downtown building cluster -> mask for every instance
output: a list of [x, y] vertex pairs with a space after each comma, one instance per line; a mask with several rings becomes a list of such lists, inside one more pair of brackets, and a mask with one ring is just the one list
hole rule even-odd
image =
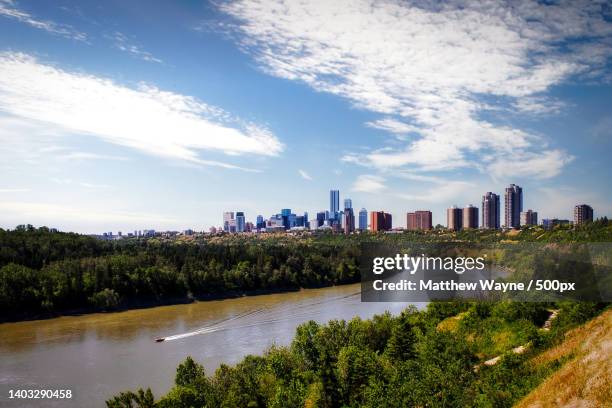
[[[307, 212], [297, 215], [289, 209], [284, 209], [266, 219], [262, 215], [258, 215], [255, 223], [245, 222], [244, 212], [225, 212], [223, 218], [223, 227], [211, 228], [210, 233], [221, 232], [233, 233], [250, 232], [275, 232], [309, 230], [327, 230], [349, 234], [355, 231], [390, 231], [394, 229], [391, 214], [384, 211], [367, 211], [364, 207], [356, 214], [350, 198], [345, 198], [341, 203], [339, 190], [330, 190], [329, 201], [329, 209], [318, 212], [310, 220]], [[538, 213], [531, 209], [523, 210], [523, 189], [515, 184], [510, 184], [505, 190], [502, 204], [500, 195], [489, 191], [483, 195], [480, 208], [471, 204], [464, 207], [452, 206], [446, 210], [446, 229], [454, 231], [473, 229], [516, 229], [526, 226], [538, 225]], [[431, 210], [417, 210], [406, 213], [406, 230], [433, 230]], [[575, 205], [573, 225], [578, 225], [593, 221], [593, 210], [588, 204]], [[555, 225], [571, 224], [571, 220], [557, 219], [543, 219], [541, 225], [547, 229]], [[404, 228], [394, 228], [399, 231]]]
[[[218, 227], [210, 227], [208, 234], [229, 233], [295, 232], [302, 231], [328, 231], [349, 234], [368, 230], [375, 232], [402, 231], [403, 227], [393, 228], [392, 214], [384, 211], [367, 211], [364, 207], [355, 213], [351, 198], [346, 198], [341, 203], [339, 190], [329, 190], [329, 209], [317, 212], [315, 217], [309, 218], [308, 212], [299, 215], [287, 208], [267, 218], [258, 214], [255, 223], [246, 220], [245, 211], [227, 211], [223, 213], [222, 225]], [[473, 229], [516, 229], [526, 226], [538, 225], [538, 213], [530, 209], [523, 211], [523, 190], [519, 185], [511, 184], [505, 188], [503, 206], [503, 224], [501, 199], [500, 195], [489, 191], [483, 195], [480, 208], [471, 204], [461, 208], [455, 205], [446, 210], [446, 229], [454, 231]], [[101, 239], [109, 240], [129, 238], [136, 238], [189, 236], [203, 234], [190, 229], [182, 231], [166, 231], [162, 232], [149, 229], [126, 234], [107, 232], [95, 236]], [[413, 231], [418, 230], [424, 231], [434, 229], [432, 211], [422, 209], [406, 213], [405, 229]], [[594, 209], [585, 203], [574, 206], [573, 225], [579, 225], [594, 221]], [[545, 228], [551, 228], [557, 225], [568, 225], [573, 223], [568, 219], [558, 219], [542, 219], [541, 225]]]

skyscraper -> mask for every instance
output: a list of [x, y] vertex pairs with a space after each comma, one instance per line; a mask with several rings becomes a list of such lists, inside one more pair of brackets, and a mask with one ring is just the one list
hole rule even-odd
[[352, 208], [345, 208], [344, 212], [343, 213], [343, 218], [344, 232], [345, 234], [349, 234], [354, 231], [355, 220], [353, 210]]
[[368, 216], [366, 208], [362, 208], [359, 213], [359, 230], [363, 231], [367, 230], [368, 222]]
[[487, 229], [500, 229], [500, 196], [491, 192], [487, 192], [482, 198], [482, 228]]
[[344, 206], [345, 210], [347, 208], [351, 208], [352, 210], [352, 200], [349, 198], [345, 198], [344, 201]]
[[372, 231], [376, 232], [381, 231], [392, 230], [392, 215], [383, 211], [374, 211], [370, 213], [370, 222]]
[[244, 212], [236, 212], [236, 232], [240, 233], [245, 231], [246, 224]]
[[593, 209], [591, 206], [585, 204], [581, 204], [574, 207], [574, 225], [579, 225], [583, 224], [587, 222], [592, 222], [594, 218], [594, 214]]
[[510, 184], [505, 190], [505, 228], [520, 228], [520, 214], [523, 208], [523, 203], [522, 188], [514, 184]]
[[428, 230], [432, 228], [432, 215], [431, 211], [419, 210], [420, 211], [411, 212], [407, 213], [407, 230]]
[[235, 222], [234, 217], [234, 212], [224, 212], [223, 215], [223, 230], [226, 232], [230, 232], [230, 227], [235, 224], [233, 223]]
[[339, 190], [330, 190], [330, 218], [336, 219], [337, 214], [339, 210]]
[[454, 231], [458, 231], [462, 229], [463, 224], [462, 223], [462, 209], [456, 206], [447, 209], [447, 228]]
[[478, 208], [470, 204], [462, 210], [462, 229], [474, 229], [478, 228]]
[[537, 222], [538, 213], [533, 211], [530, 209], [524, 212], [521, 212], [520, 217], [520, 224], [523, 225], [537, 225], [538, 221]]
[[318, 212], [316, 216], [316, 224], [314, 227], [318, 228], [324, 225], [326, 218], [326, 212]]
[[265, 223], [264, 219], [262, 215], [258, 215], [256, 219], [256, 226], [257, 230], [261, 230], [265, 228]]

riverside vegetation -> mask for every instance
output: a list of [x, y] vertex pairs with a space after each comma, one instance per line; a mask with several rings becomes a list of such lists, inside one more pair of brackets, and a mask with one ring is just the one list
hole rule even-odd
[[[384, 314], [368, 320], [332, 321], [323, 325], [312, 321], [299, 326], [290, 347], [271, 347], [261, 356], [247, 356], [233, 368], [223, 364], [209, 377], [204, 368], [190, 357], [177, 367], [175, 385], [167, 394], [156, 399], [148, 388], [123, 392], [107, 401], [108, 408], [221, 407], [357, 407], [453, 406], [504, 407], [516, 403], [573, 356], [564, 354], [532, 364], [537, 356], [562, 344], [566, 332], [602, 312], [609, 305], [601, 303], [523, 303], [502, 301], [494, 303], [458, 302], [430, 303], [424, 312], [409, 307], [399, 316]], [[428, 232], [408, 232], [399, 234], [313, 235], [218, 236], [192, 240], [136, 239], [109, 242], [75, 234], [65, 234], [28, 226], [0, 233], [0, 318], [11, 319], [81, 309], [89, 311], [127, 307], [140, 301], [170, 301], [201, 296], [220, 296], [260, 290], [281, 290], [355, 282], [359, 279], [359, 244], [366, 242], [398, 243], [404, 240], [423, 242], [611, 242], [612, 226], [604, 219], [583, 227], [546, 230], [536, 227], [508, 233], [497, 231], [468, 231], [453, 233], [440, 229]], [[549, 331], [539, 330], [552, 309], [560, 310]], [[490, 367], [482, 367], [482, 362], [501, 354], [500, 363]], [[512, 348], [530, 343], [526, 353], [514, 354]], [[522, 268], [521, 261], [512, 267]]]
[[[177, 367], [174, 387], [157, 401], [149, 389], [123, 392], [106, 402], [108, 408], [268, 407], [511, 407], [573, 356], [558, 353], [533, 363], [535, 358], [563, 342], [565, 332], [599, 313], [607, 306], [603, 304], [575, 303], [547, 304], [510, 302], [487, 303], [433, 302], [421, 313], [411, 306], [395, 318], [387, 313], [368, 320], [354, 319], [348, 322], [333, 320], [323, 325], [310, 321], [298, 327], [291, 345], [287, 347], [272, 347], [261, 356], [249, 355], [234, 367], [221, 365], [211, 377], [207, 376], [204, 367], [189, 357]], [[550, 331], [538, 329], [548, 317], [551, 306], [559, 309], [558, 316], [552, 323]], [[502, 359], [493, 366], [478, 366], [485, 360], [501, 353]], [[524, 354], [514, 354], [511, 348], [528, 342], [530, 346]]]
[[[494, 303], [462, 302], [430, 303], [423, 312], [409, 307], [400, 316], [378, 315], [369, 320], [331, 321], [324, 325], [311, 321], [298, 327], [293, 340], [288, 347], [272, 347], [260, 356], [249, 355], [235, 366], [221, 365], [211, 376], [193, 358], [187, 358], [177, 369], [174, 388], [157, 400], [149, 389], [123, 392], [105, 402], [109, 408], [220, 407], [353, 407], [458, 406], [503, 407], [513, 405], [574, 357], [571, 353], [550, 352], [563, 347], [567, 332], [599, 314], [610, 320], [609, 305], [602, 303], [523, 303], [503, 301]], [[406, 240], [420, 242], [545, 242], [550, 243], [611, 242], [612, 226], [604, 219], [578, 228], [558, 227], [548, 231], [535, 226], [518, 232], [484, 231], [463, 231], [455, 234], [439, 228], [429, 232], [407, 232], [399, 234], [321, 235], [218, 236], [192, 240], [137, 239], [109, 242], [78, 235], [52, 232], [47, 229], [23, 226], [11, 231], [0, 231], [0, 310], [4, 319], [46, 313], [58, 313], [79, 307], [88, 310], [112, 309], [145, 299], [160, 301], [265, 289], [281, 290], [355, 282], [359, 277], [359, 244], [365, 242], [401, 243]], [[540, 329], [552, 310], [559, 310], [548, 331]], [[501, 355], [498, 365], [483, 367], [482, 362]], [[530, 345], [523, 354], [513, 353], [511, 349], [526, 344]], [[521, 258], [512, 268], [528, 267], [529, 260]], [[610, 404], [608, 393], [597, 397]]]
[[74, 311], [85, 312], [189, 301], [195, 298], [224, 297], [266, 291], [292, 290], [357, 282], [360, 278], [359, 261], [361, 243], [372, 242], [393, 244], [405, 242], [433, 243], [450, 241], [487, 243], [506, 242], [612, 242], [612, 227], [605, 218], [579, 228], [557, 227], [551, 230], [534, 227], [515, 232], [469, 230], [455, 233], [439, 228], [425, 232], [407, 232], [396, 234], [359, 234], [348, 236], [337, 234], [322, 234], [295, 236], [264, 234], [260, 236], [242, 235], [226, 235], [193, 239], [128, 239], [116, 241], [104, 241], [78, 234], [54, 232], [44, 227], [20, 226], [12, 230], [0, 230], [0, 321], [55, 315]]

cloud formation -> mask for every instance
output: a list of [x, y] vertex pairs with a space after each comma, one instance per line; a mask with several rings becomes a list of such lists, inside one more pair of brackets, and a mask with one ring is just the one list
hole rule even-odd
[[120, 32], [116, 31], [109, 38], [114, 41], [114, 46], [118, 49], [131, 55], [134, 57], [149, 62], [160, 63], [164, 62], [162, 60], [154, 56], [150, 53], [144, 50], [140, 47], [134, 44], [129, 40], [127, 36]]
[[351, 187], [351, 191], [355, 192], [378, 193], [383, 191], [386, 189], [385, 180], [383, 177], [375, 175], [366, 175], [359, 175]]
[[301, 169], [299, 169], [298, 172], [301, 177], [306, 180], [311, 181], [312, 181], [312, 177], [305, 171]]
[[[612, 27], [603, 3], [588, 1], [560, 1], [553, 4], [531, 1], [510, 2], [495, 0], [484, 3], [458, 0], [440, 3], [432, 1], [380, 1], [240, 0], [220, 3], [220, 9], [233, 18], [238, 42], [244, 51], [254, 56], [262, 70], [274, 76], [305, 83], [317, 91], [331, 93], [349, 100], [356, 106], [385, 116], [366, 125], [402, 135], [411, 134], [403, 149], [378, 148], [368, 153], [347, 154], [343, 160], [380, 170], [406, 168], [425, 170], [449, 170], [465, 167], [496, 171], [496, 161], [527, 157], [531, 163], [543, 163], [555, 156], [561, 166], [572, 159], [563, 150], [555, 149], [536, 157], [545, 144], [541, 137], [506, 124], [497, 124], [483, 118], [483, 113], [491, 110], [508, 109], [524, 114], [553, 113], [563, 108], [563, 104], [545, 95], [549, 89], [573, 77], [594, 77], [605, 72], [612, 53]], [[546, 172], [522, 166], [521, 173], [552, 177], [560, 172], [559, 165]]]
[[70, 26], [64, 24], [60, 24], [47, 20], [41, 20], [37, 19], [30, 14], [18, 8], [16, 2], [12, 0], [0, 0], [0, 15], [20, 22], [31, 26], [38, 29], [46, 31], [52, 34], [59, 35], [74, 40], [86, 42], [87, 40], [87, 35], [74, 29]]
[[[221, 109], [207, 105], [193, 97], [166, 91], [147, 85], [142, 84], [136, 88], [120, 85], [110, 80], [80, 73], [69, 72], [40, 62], [33, 57], [25, 54], [5, 52], [0, 54], [0, 112], [19, 118], [47, 124], [60, 130], [52, 133], [68, 133], [85, 137], [95, 137], [106, 142], [135, 149], [146, 154], [182, 161], [198, 165], [206, 165], [237, 169], [248, 169], [228, 163], [202, 159], [199, 154], [202, 150], [232, 155], [252, 154], [262, 156], [276, 156], [284, 149], [283, 144], [265, 127], [241, 121]], [[0, 129], [0, 134], [13, 134], [10, 130]]]

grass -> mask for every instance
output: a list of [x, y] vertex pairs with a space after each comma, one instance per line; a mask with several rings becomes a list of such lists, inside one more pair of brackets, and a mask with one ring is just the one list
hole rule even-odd
[[532, 358], [530, 362], [536, 369], [561, 361], [567, 361], [559, 370], [555, 372], [516, 405], [517, 408], [573, 407], [597, 407], [612, 406], [612, 310], [607, 310], [599, 316], [579, 327], [568, 332], [561, 343]]

